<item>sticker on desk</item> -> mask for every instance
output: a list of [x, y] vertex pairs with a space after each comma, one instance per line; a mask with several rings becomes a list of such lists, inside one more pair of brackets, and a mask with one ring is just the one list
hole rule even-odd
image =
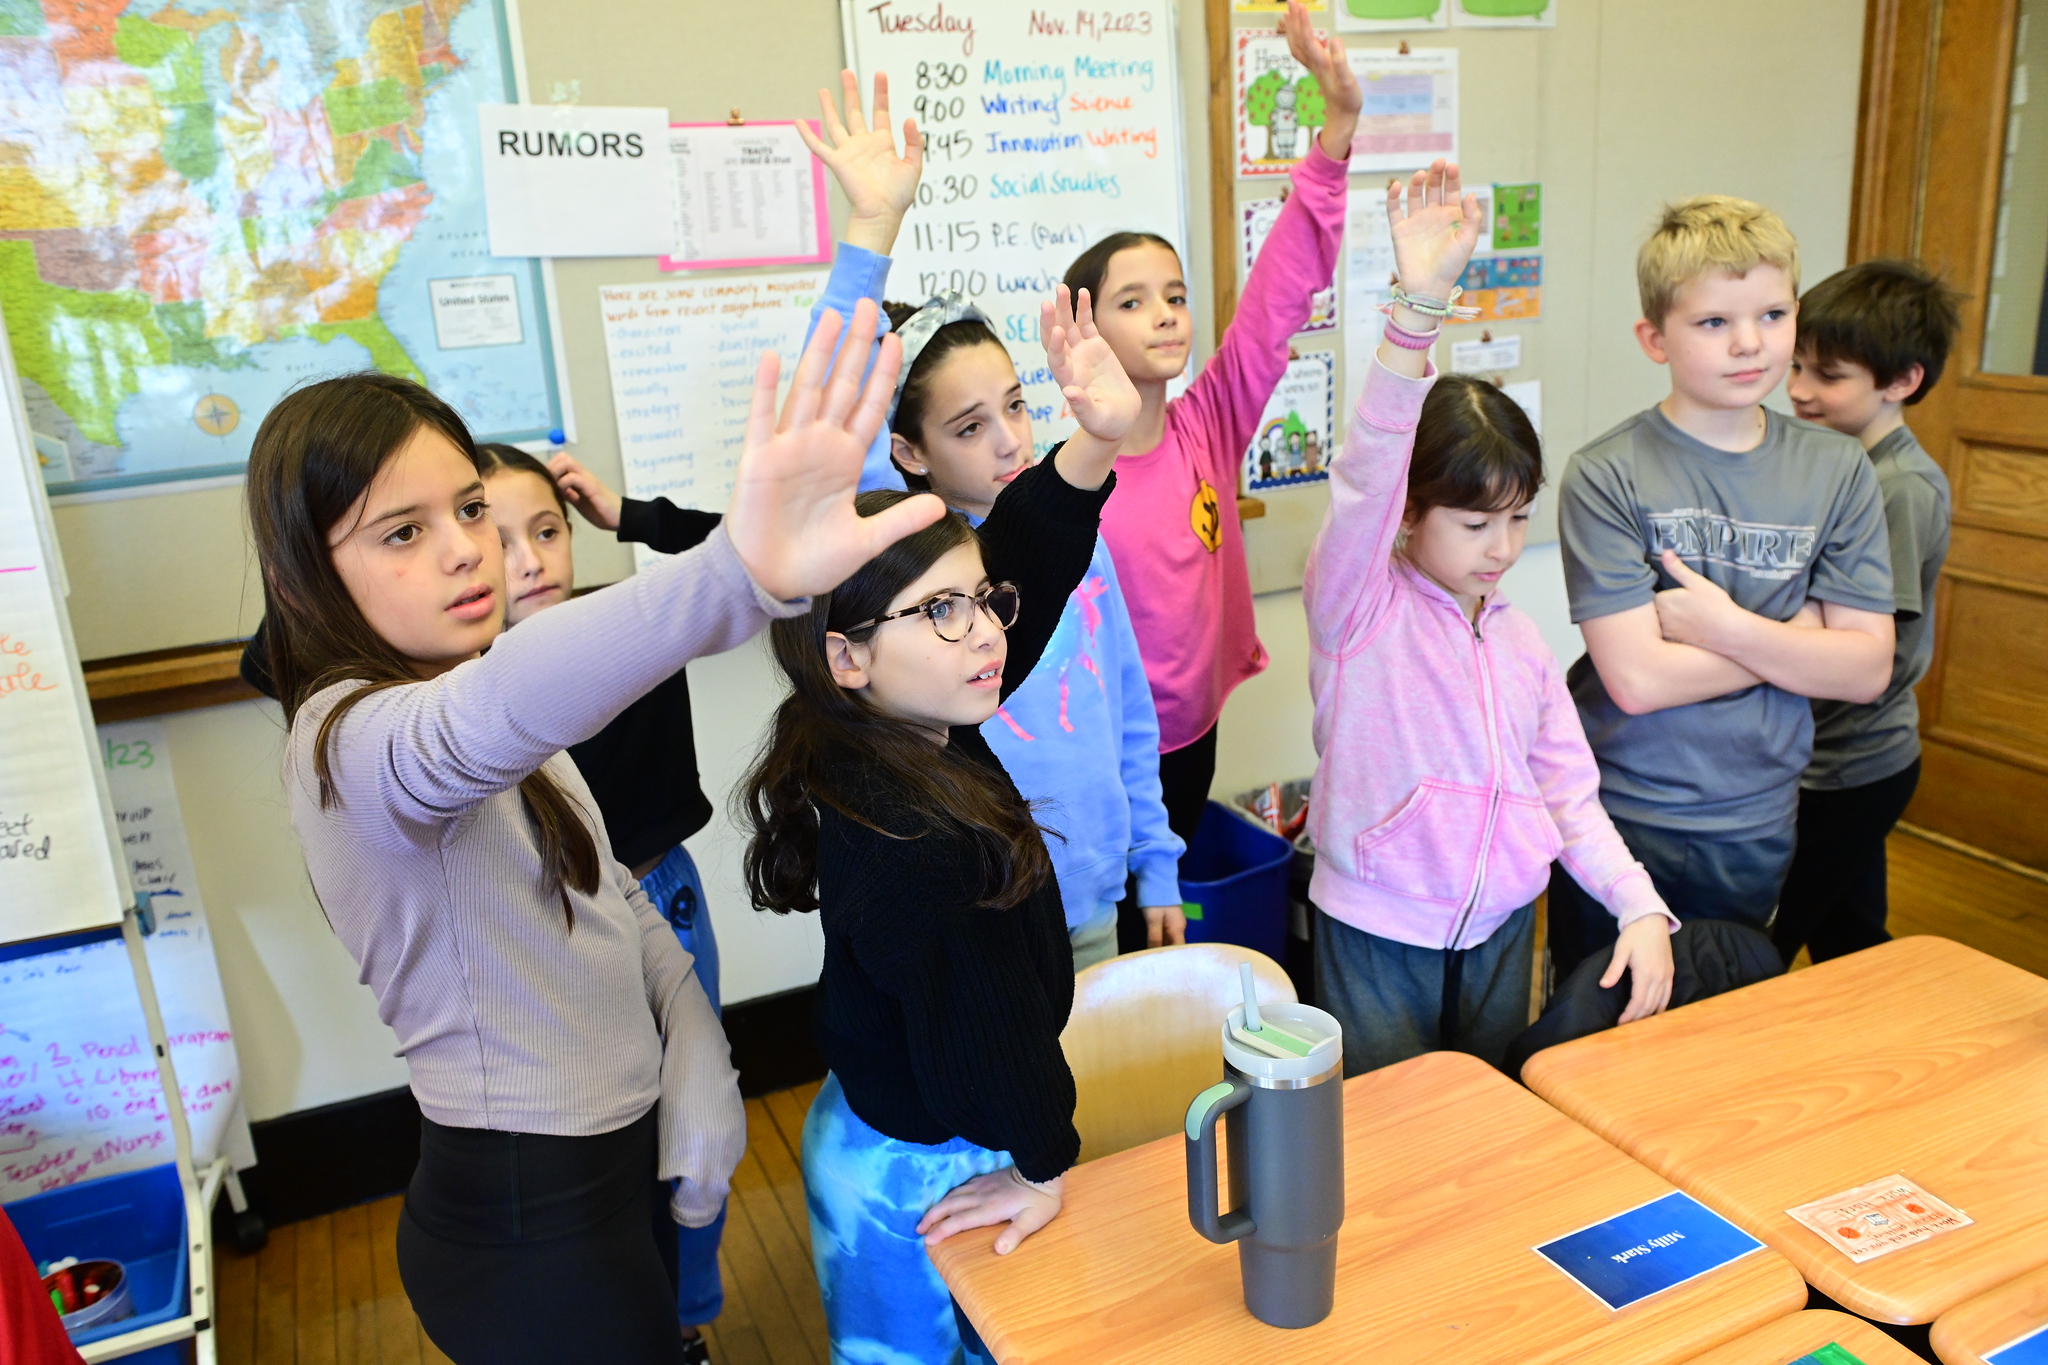
[[1821, 1236], [1823, 1240], [1858, 1264], [1972, 1223], [1973, 1219], [1928, 1193], [1903, 1175], [1893, 1175], [1787, 1211], [1789, 1215]]
[[2048, 1326], [2044, 1326], [1985, 1354], [1988, 1365], [2048, 1365]]
[[1706, 1274], [1763, 1248], [1763, 1244], [1682, 1192], [1673, 1193], [1533, 1248], [1611, 1310], [1616, 1310]]
[[1866, 1365], [1861, 1359], [1837, 1343], [1831, 1342], [1826, 1345], [1793, 1361], [1790, 1365]]

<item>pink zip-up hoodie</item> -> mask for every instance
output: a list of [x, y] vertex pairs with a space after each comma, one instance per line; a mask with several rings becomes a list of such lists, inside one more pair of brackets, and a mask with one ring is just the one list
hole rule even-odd
[[1599, 774], [1559, 664], [1532, 620], [1493, 594], [1471, 623], [1453, 596], [1394, 554], [1421, 405], [1436, 376], [1413, 381], [1390, 372], [1374, 358], [1340, 458], [1331, 468], [1331, 505], [1308, 561], [1303, 592], [1312, 645], [1310, 673], [1318, 763], [1310, 819], [1317, 855], [1310, 896], [1324, 913], [1373, 935], [1431, 949], [1475, 947], [1546, 887], [1554, 858], [1626, 925], [1648, 914], [1672, 916], [1598, 804]]
[[1239, 470], [1266, 404], [1286, 370], [1290, 338], [1309, 320], [1313, 295], [1332, 281], [1346, 207], [1347, 163], [1331, 160], [1315, 143], [1291, 173], [1293, 188], [1247, 279], [1235, 314], [1210, 361], [1182, 396], [1166, 405], [1164, 437], [1153, 450], [1116, 459], [1117, 490], [1102, 512], [1101, 534], [1114, 559], [1158, 713], [1161, 752], [1172, 752], [1198, 740], [1216, 723], [1230, 691], [1268, 666], [1268, 657], [1257, 637], [1242, 531], [1236, 512]]

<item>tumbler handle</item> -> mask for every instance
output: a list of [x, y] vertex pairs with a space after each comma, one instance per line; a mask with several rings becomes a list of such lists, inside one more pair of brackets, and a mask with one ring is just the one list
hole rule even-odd
[[1227, 1244], [1256, 1231], [1251, 1215], [1240, 1208], [1219, 1214], [1219, 1188], [1215, 1129], [1219, 1118], [1227, 1111], [1244, 1104], [1252, 1095], [1251, 1087], [1240, 1081], [1224, 1081], [1198, 1094], [1188, 1109], [1185, 1125], [1187, 1182], [1190, 1220], [1193, 1227], [1212, 1243]]

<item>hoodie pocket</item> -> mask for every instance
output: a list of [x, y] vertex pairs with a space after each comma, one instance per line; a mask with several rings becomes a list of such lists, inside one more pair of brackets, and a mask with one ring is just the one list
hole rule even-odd
[[1490, 877], [1496, 872], [1530, 875], [1533, 869], [1545, 869], [1562, 852], [1563, 842], [1547, 807], [1539, 797], [1503, 793], [1495, 820], [1494, 837], [1489, 851]]
[[1410, 797], [1388, 820], [1360, 834], [1354, 849], [1361, 879], [1392, 893], [1454, 906], [1461, 904], [1470, 885], [1479, 842], [1484, 833], [1490, 794], [1486, 788], [1465, 787], [1425, 778]]

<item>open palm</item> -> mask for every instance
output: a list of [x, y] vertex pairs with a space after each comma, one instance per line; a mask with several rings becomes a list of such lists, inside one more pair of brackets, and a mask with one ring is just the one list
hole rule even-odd
[[[844, 325], [835, 311], [824, 312], [804, 352], [779, 420], [774, 409], [780, 362], [770, 351], [759, 368], [734, 490], [724, 526], [736, 552], [756, 584], [782, 601], [829, 591], [887, 546], [937, 520], [946, 510], [937, 496], [919, 494], [866, 519], [855, 510], [854, 497], [866, 452], [883, 423], [902, 356], [899, 339], [884, 337], [864, 385], [861, 372], [869, 356], [864, 348], [848, 346], [834, 355]], [[878, 306], [865, 298], [855, 308], [850, 324], [856, 336], [874, 335]]]
[[1055, 298], [1041, 305], [1041, 338], [1047, 354], [1048, 365], [1079, 426], [1092, 437], [1114, 444], [1122, 439], [1139, 416], [1142, 398], [1094, 323], [1088, 290], [1080, 291], [1078, 305], [1065, 284], [1058, 285]]
[[1398, 276], [1403, 289], [1411, 294], [1444, 299], [1457, 284], [1476, 247], [1480, 226], [1478, 195], [1461, 193], [1458, 166], [1439, 160], [1426, 169], [1415, 172], [1408, 182], [1405, 209], [1400, 181], [1389, 182], [1387, 211]]
[[894, 217], [900, 219], [912, 204], [922, 172], [924, 143], [913, 118], [904, 121], [904, 151], [898, 154], [891, 128], [887, 75], [875, 75], [872, 128], [862, 115], [857, 77], [852, 70], [841, 72], [845, 111], [843, 119], [828, 90], [819, 90], [824, 135], [822, 139], [800, 120], [795, 126], [808, 147], [830, 170], [848, 197], [854, 218]]

